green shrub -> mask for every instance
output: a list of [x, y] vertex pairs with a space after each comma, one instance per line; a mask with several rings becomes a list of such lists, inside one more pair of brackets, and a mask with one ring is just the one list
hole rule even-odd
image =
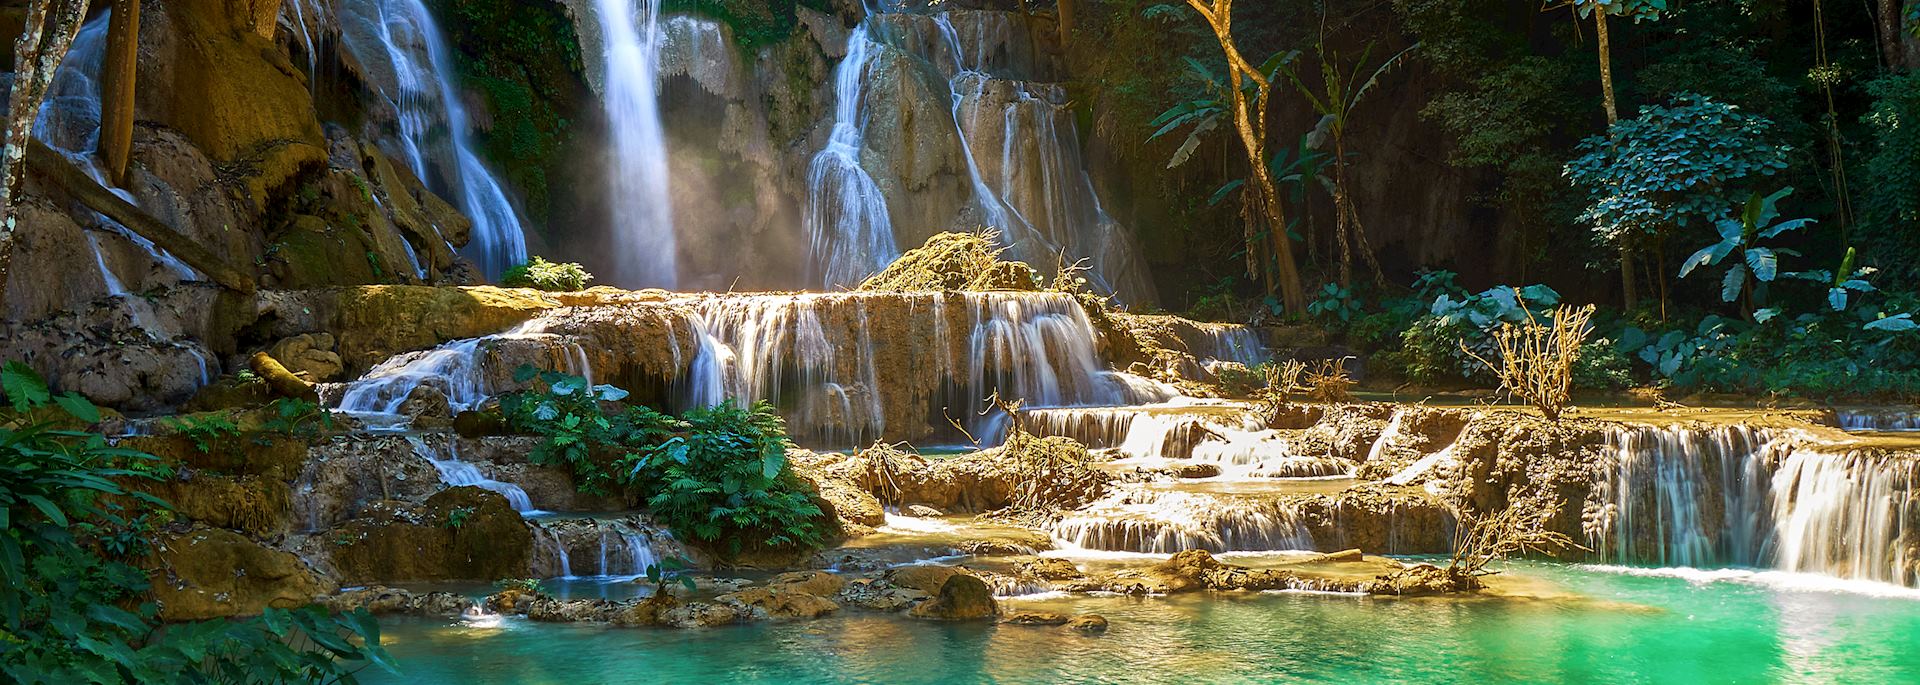
[[617, 489], [641, 495], [655, 517], [685, 539], [708, 543], [726, 540], [734, 553], [739, 552], [744, 541], [772, 547], [817, 548], [825, 543], [824, 513], [812, 500], [809, 487], [794, 475], [787, 460], [784, 425], [771, 406], [761, 402], [745, 408], [729, 403], [688, 412], [680, 419], [645, 407], [622, 404], [628, 393], [609, 385], [591, 386], [581, 377], [522, 366], [515, 374], [519, 383], [538, 381], [537, 388], [506, 394], [500, 403], [510, 429], [547, 437], [529, 456], [535, 464], [571, 467], [581, 490], [599, 495]]
[[555, 292], [577, 291], [585, 288], [587, 283], [593, 280], [593, 276], [577, 263], [554, 263], [535, 255], [528, 262], [508, 268], [502, 275], [502, 285], [509, 287], [523, 287]]
[[1588, 341], [1582, 348], [1572, 370], [1572, 384], [1575, 389], [1591, 391], [1615, 391], [1624, 389], [1633, 385], [1631, 360], [1619, 351], [1613, 342], [1604, 338]]
[[129, 562], [147, 555], [147, 514], [165, 511], [167, 504], [144, 493], [123, 489], [119, 482], [154, 478], [161, 462], [155, 456], [110, 446], [101, 434], [64, 427], [98, 423], [99, 411], [76, 394], [53, 397], [42, 380], [21, 364], [10, 363], [0, 370], [0, 388], [7, 395], [8, 407], [0, 410], [0, 560], [0, 672], [9, 683], [127, 682], [154, 683], [248, 682], [354, 682], [353, 671], [369, 662], [393, 670], [380, 641], [378, 623], [364, 610], [336, 617], [314, 606], [295, 610], [270, 608], [260, 618], [158, 625], [154, 604], [141, 600], [149, 588], [148, 573]]

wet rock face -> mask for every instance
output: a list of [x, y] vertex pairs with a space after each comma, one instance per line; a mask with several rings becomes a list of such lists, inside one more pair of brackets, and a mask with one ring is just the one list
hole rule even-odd
[[1000, 608], [994, 598], [992, 588], [984, 581], [975, 575], [962, 573], [950, 576], [941, 585], [938, 592], [932, 599], [914, 607], [908, 614], [917, 618], [958, 621], [991, 619], [1000, 615]]
[[522, 576], [527, 572], [532, 544], [526, 523], [500, 494], [474, 487], [459, 487], [443, 490], [420, 505], [395, 504], [369, 508], [366, 514], [328, 532], [323, 537], [329, 562], [343, 582], [358, 583], [441, 580], [492, 580]]
[[292, 554], [270, 548], [234, 532], [213, 528], [197, 527], [184, 533], [163, 535], [156, 539], [149, 563], [154, 570], [152, 590], [163, 621], [182, 621], [257, 614], [269, 607], [288, 608], [304, 605], [333, 590], [333, 586]]
[[430, 462], [419, 456], [404, 438], [396, 436], [376, 437], [338, 437], [315, 445], [306, 455], [306, 460], [294, 485], [295, 528], [304, 532], [321, 531], [354, 518], [370, 503], [385, 501], [422, 502], [442, 488], [438, 473]]
[[471, 599], [457, 593], [436, 591], [424, 593], [416, 593], [405, 589], [379, 586], [349, 590], [330, 597], [323, 604], [332, 611], [345, 612], [362, 609], [376, 615], [412, 615], [444, 618], [459, 616], [474, 604]]
[[555, 299], [538, 291], [489, 287], [449, 288], [418, 286], [365, 286], [305, 291], [261, 292], [256, 309], [272, 335], [287, 337], [320, 332], [330, 333], [335, 339], [337, 351], [349, 373], [358, 373], [377, 362], [400, 352], [430, 348], [450, 340], [478, 337], [502, 331], [561, 305]]

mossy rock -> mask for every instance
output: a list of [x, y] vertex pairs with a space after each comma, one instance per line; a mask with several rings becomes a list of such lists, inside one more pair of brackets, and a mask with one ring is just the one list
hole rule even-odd
[[269, 548], [238, 533], [215, 528], [197, 527], [182, 533], [159, 535], [146, 565], [153, 570], [152, 593], [163, 621], [183, 621], [258, 614], [267, 608], [288, 608], [307, 605], [335, 588], [293, 554]]
[[152, 495], [169, 503], [175, 516], [217, 527], [236, 530], [261, 538], [272, 538], [284, 534], [292, 527], [291, 487], [285, 481], [257, 476], [236, 476], [198, 473], [160, 480], [139, 480], [127, 483], [129, 487]]
[[192, 438], [181, 435], [127, 437], [119, 446], [152, 454], [167, 463], [232, 475], [253, 475], [289, 482], [298, 476], [306, 460], [309, 446], [305, 440], [277, 434], [259, 433], [242, 433], [210, 439], [204, 450]]
[[260, 407], [272, 401], [275, 395], [265, 382], [258, 378], [243, 380], [229, 375], [201, 388], [182, 408], [191, 412], [205, 412]]
[[264, 337], [277, 338], [322, 331], [331, 333], [348, 374], [355, 374], [394, 354], [433, 347], [451, 340], [478, 337], [500, 332], [562, 304], [538, 290], [490, 287], [380, 286], [356, 286], [297, 292], [263, 293], [260, 305]]
[[533, 542], [525, 521], [500, 494], [471, 486], [445, 489], [422, 504], [375, 507], [371, 515], [347, 523], [323, 535], [328, 556], [342, 582], [357, 584], [388, 582], [457, 580], [487, 581], [526, 576]]
[[310, 215], [296, 215], [269, 246], [265, 259], [268, 270], [279, 288], [299, 289], [351, 284], [374, 283], [379, 262], [375, 253], [361, 232], [331, 225], [324, 219]]

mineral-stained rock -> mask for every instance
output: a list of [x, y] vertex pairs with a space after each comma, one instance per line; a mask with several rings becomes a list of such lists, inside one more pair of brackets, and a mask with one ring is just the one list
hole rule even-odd
[[213, 528], [197, 527], [184, 533], [162, 535], [156, 540], [150, 562], [155, 571], [152, 588], [163, 621], [180, 621], [257, 614], [269, 607], [285, 608], [306, 605], [333, 588], [292, 553], [274, 550], [234, 532]]
[[340, 374], [343, 369], [341, 358], [333, 349], [335, 343], [332, 334], [322, 332], [293, 336], [280, 340], [269, 348], [268, 354], [280, 362], [290, 371], [313, 383], [331, 381]]
[[608, 621], [627, 606], [605, 600], [564, 600], [548, 597], [542, 597], [530, 602], [526, 616], [531, 620], [545, 622], [579, 622]]
[[902, 610], [916, 603], [929, 599], [931, 595], [918, 589], [903, 587], [896, 587], [884, 580], [860, 579], [849, 583], [834, 597], [839, 603], [868, 610], [890, 612]]
[[1054, 557], [1043, 557], [1034, 559], [1016, 562], [1017, 576], [1053, 581], [1058, 580], [1069, 580], [1086, 576], [1074, 563], [1066, 559]]
[[957, 575], [970, 575], [967, 570], [959, 567], [930, 564], [917, 564], [889, 569], [882, 578], [894, 587], [912, 588], [931, 595], [939, 592], [948, 579]]
[[950, 577], [943, 583], [935, 597], [914, 607], [909, 613], [914, 617], [941, 620], [973, 620], [990, 619], [999, 615], [1000, 609], [988, 584], [977, 576], [966, 574], [958, 574]]
[[237, 475], [257, 475], [279, 480], [292, 480], [299, 474], [308, 455], [308, 443], [303, 440], [263, 433], [217, 438], [208, 442], [204, 450], [195, 441], [185, 436], [150, 436], [125, 438], [121, 446], [155, 455], [168, 462], [193, 468]]
[[761, 620], [813, 619], [837, 611], [840, 607], [830, 600], [787, 587], [751, 587], [716, 597], [716, 602], [734, 607], [745, 617]]
[[404, 589], [381, 586], [375, 586], [345, 591], [328, 598], [323, 604], [333, 611], [346, 612], [361, 608], [376, 615], [395, 614], [440, 617], [451, 617], [460, 615], [474, 604], [470, 599], [457, 593], [438, 591], [423, 593], [415, 593]]
[[731, 605], [698, 602], [690, 602], [671, 609], [663, 613], [661, 619], [664, 624], [679, 628], [695, 628], [725, 625], [741, 622], [745, 617], [741, 610]]
[[359, 437], [335, 437], [317, 444], [302, 456], [307, 459], [296, 482], [296, 529], [323, 530], [357, 516], [368, 503], [381, 500], [423, 501], [442, 487], [437, 471], [429, 461], [419, 456], [407, 440], [399, 436]]
[[1066, 629], [1087, 633], [1103, 633], [1109, 628], [1109, 622], [1104, 616], [1097, 614], [1087, 614], [1074, 617], [1065, 624]]
[[785, 573], [777, 576], [768, 582], [768, 586], [777, 588], [805, 593], [821, 597], [831, 597], [846, 585], [846, 580], [841, 575], [825, 571], [814, 570]]
[[272, 538], [286, 533], [290, 527], [292, 512], [290, 487], [283, 481], [257, 476], [231, 476], [205, 472], [184, 472], [159, 480], [136, 480], [127, 484], [169, 503], [178, 517], [201, 522], [217, 527], [237, 530], [262, 538]]
[[446, 341], [495, 334], [561, 305], [558, 301], [538, 291], [489, 287], [363, 286], [301, 291], [261, 291], [257, 308], [273, 335], [288, 336], [325, 331], [335, 336], [337, 350], [349, 373], [357, 373], [395, 353], [434, 347]]
[[430, 580], [493, 580], [524, 575], [528, 568], [532, 540], [524, 519], [497, 493], [470, 486], [445, 489], [419, 505], [399, 504], [351, 521], [324, 534], [331, 563], [343, 582], [357, 583]]

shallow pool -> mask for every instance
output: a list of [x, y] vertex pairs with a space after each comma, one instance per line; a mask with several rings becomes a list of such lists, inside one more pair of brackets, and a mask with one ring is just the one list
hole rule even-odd
[[371, 683], [513, 683], [546, 684], [738, 682], [1033, 683], [1358, 682], [1649, 682], [1672, 683], [1839, 682], [1920, 682], [1920, 592], [1871, 584], [1842, 589], [1824, 578], [1771, 573], [1673, 571], [1521, 564], [1510, 567], [1533, 598], [1403, 600], [1320, 594], [1205, 594], [1155, 598], [1093, 597], [1008, 602], [1013, 607], [1106, 615], [1113, 625], [1105, 635], [1085, 636], [1054, 628], [932, 623], [854, 611], [819, 621], [686, 631], [537, 624], [512, 618], [493, 630], [461, 628], [444, 621], [406, 620], [387, 623], [389, 646], [404, 674], [362, 673]]

